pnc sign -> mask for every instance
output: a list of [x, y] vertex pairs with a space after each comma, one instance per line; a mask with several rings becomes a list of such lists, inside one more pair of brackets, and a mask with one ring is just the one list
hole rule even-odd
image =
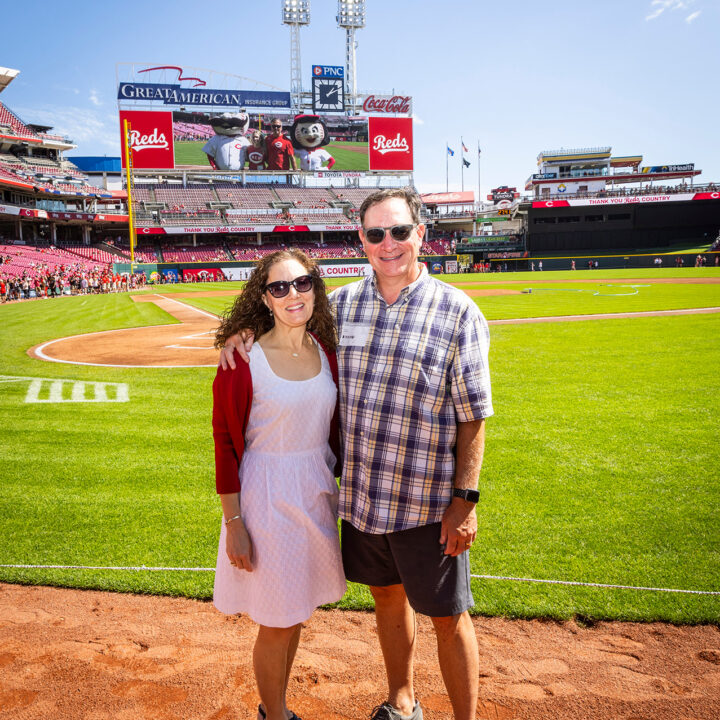
[[312, 68], [312, 73], [313, 77], [322, 78], [344, 78], [344, 66], [335, 66], [313, 65]]

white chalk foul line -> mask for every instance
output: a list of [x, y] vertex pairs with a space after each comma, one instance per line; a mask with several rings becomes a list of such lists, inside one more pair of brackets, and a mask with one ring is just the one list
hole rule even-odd
[[170, 297], [165, 296], [158, 294], [156, 294], [157, 297], [176, 303], [184, 307], [197, 313], [205, 316], [210, 318], [214, 320], [220, 320], [219, 316], [199, 309], [193, 306]]
[[[720, 595], [720, 591], [690, 590], [685, 589], [663, 588], [595, 583], [591, 583], [576, 581], [568, 581], [545, 579], [522, 578], [507, 576], [500, 576], [471, 574], [472, 578], [480, 579], [567, 585], [577, 586], [644, 591], [678, 593], [716, 596]], [[173, 572], [215, 572], [215, 568], [189, 567], [165, 567], [133, 566], [95, 566], [73, 565], [42, 565], [20, 564], [0, 564], [0, 568], [27, 569], [72, 569], [95, 570], [130, 571]]]
[[569, 581], [545, 579], [522, 578], [507, 576], [498, 576], [471, 574], [470, 578], [483, 579], [550, 584], [555, 584], [569, 586], [577, 586], [644, 591], [663, 592], [695, 594], [720, 596], [720, 591], [711, 591], [663, 588], [636, 586], [613, 584], [594, 583], [575, 581]]

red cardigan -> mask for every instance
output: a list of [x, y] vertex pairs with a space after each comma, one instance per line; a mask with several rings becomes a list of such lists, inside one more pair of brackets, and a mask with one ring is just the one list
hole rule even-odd
[[[236, 370], [224, 370], [219, 366], [213, 385], [213, 415], [212, 420], [215, 451], [216, 489], [218, 494], [236, 493], [240, 491], [238, 472], [245, 445], [244, 437], [251, 409], [253, 392], [251, 372], [248, 364], [240, 358], [239, 354], [235, 351]], [[340, 477], [342, 464], [339, 437], [339, 402], [336, 402], [335, 412], [331, 421], [329, 442], [336, 459], [335, 476]], [[338, 386], [338, 370], [335, 352], [330, 352], [320, 344], [327, 357], [334, 382]]]

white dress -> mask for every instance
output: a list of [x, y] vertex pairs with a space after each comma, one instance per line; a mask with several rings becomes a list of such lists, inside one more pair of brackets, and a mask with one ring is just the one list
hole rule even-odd
[[292, 381], [278, 377], [272, 370], [260, 345], [256, 343], [249, 356], [253, 388], [252, 405], [245, 437], [245, 449], [239, 469], [241, 513], [253, 545], [253, 572], [239, 570], [230, 565], [225, 549], [226, 527], [222, 522], [214, 588], [214, 605], [226, 614], [246, 613], [257, 623], [272, 627], [287, 627], [307, 620], [317, 606], [341, 600], [346, 588], [338, 537], [337, 518], [338, 489], [333, 471], [335, 458], [328, 444], [328, 428], [334, 411], [337, 393], [325, 352], [319, 349], [322, 365], [321, 373], [308, 380]]

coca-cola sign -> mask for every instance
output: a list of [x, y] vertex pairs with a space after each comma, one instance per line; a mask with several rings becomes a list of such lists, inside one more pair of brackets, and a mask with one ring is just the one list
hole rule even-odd
[[133, 165], [134, 169], [174, 169], [174, 153], [172, 113], [165, 111], [124, 111], [120, 110], [120, 119], [122, 166], [126, 167], [125, 146], [125, 140], [123, 136], [124, 119], [130, 124], [129, 145], [132, 153]]
[[370, 117], [369, 122], [369, 170], [388, 170], [409, 171], [413, 170], [412, 118], [384, 117]]
[[393, 114], [402, 114], [406, 115], [411, 113], [411, 106], [412, 98], [409, 96], [401, 96], [397, 95], [391, 96], [384, 96], [368, 95], [363, 102], [363, 111], [367, 114], [376, 114], [380, 113]]

